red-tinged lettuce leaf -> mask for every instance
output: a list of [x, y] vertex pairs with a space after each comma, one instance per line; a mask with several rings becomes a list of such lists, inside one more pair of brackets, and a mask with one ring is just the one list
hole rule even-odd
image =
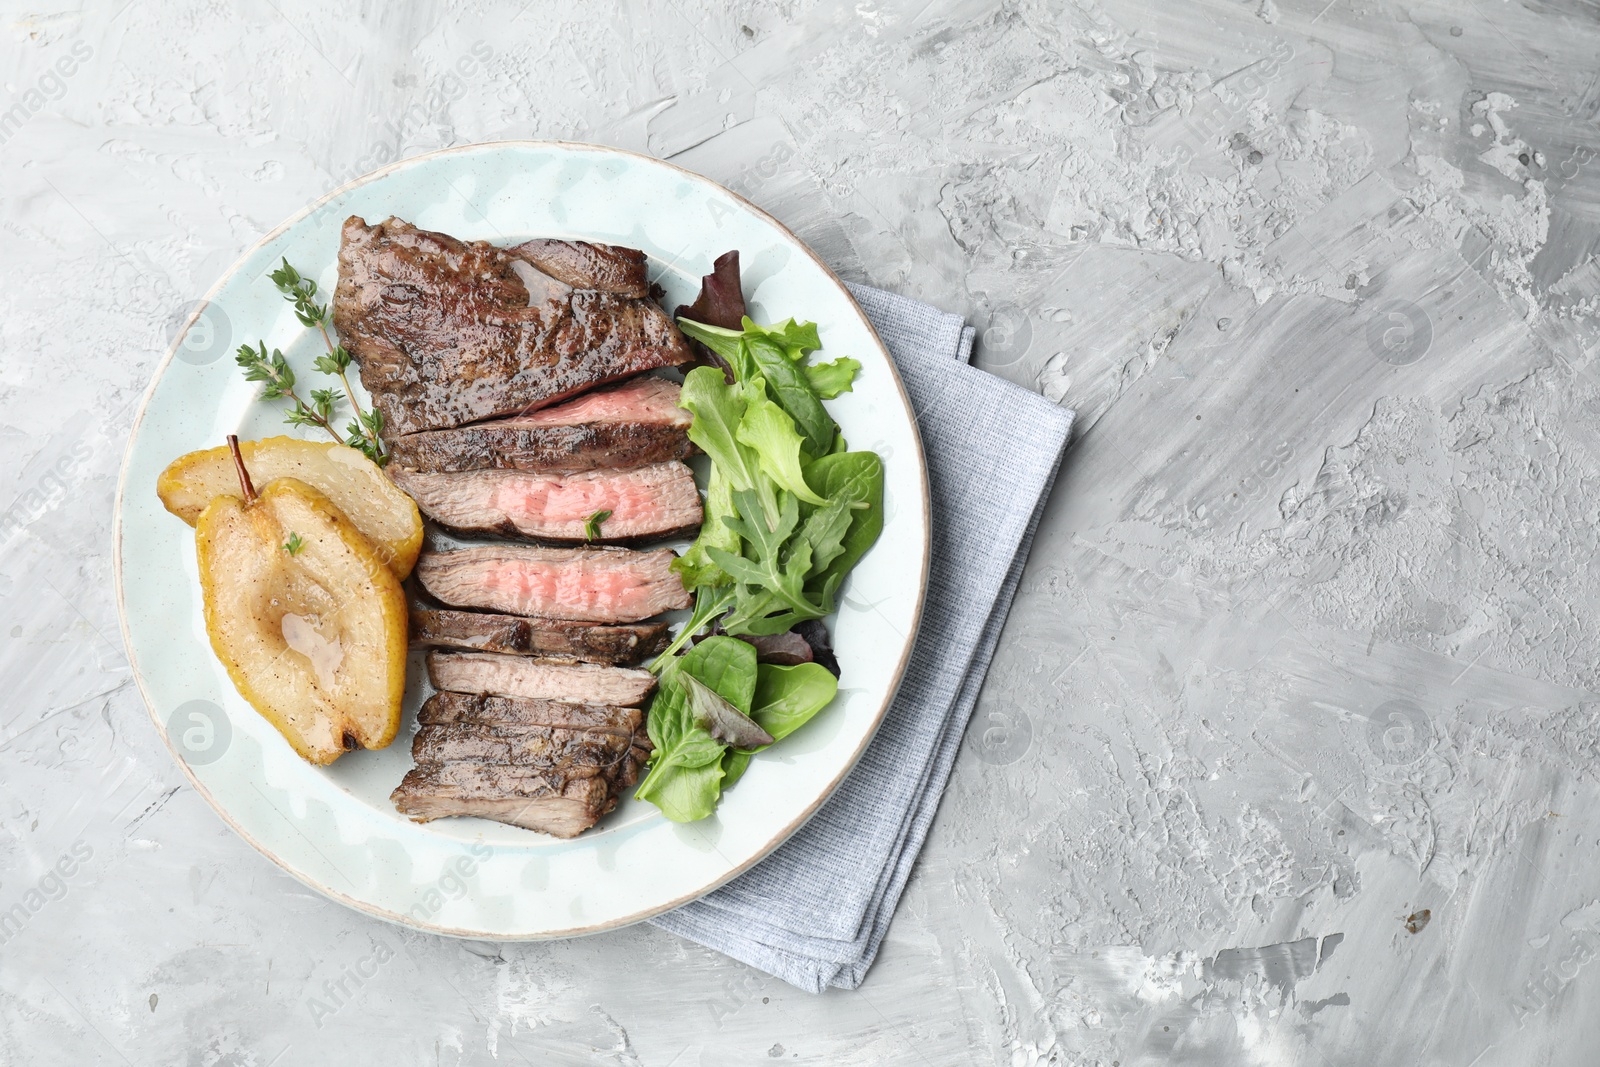
[[[731, 250], [718, 257], [714, 263], [712, 273], [703, 277], [700, 293], [692, 304], [679, 306], [674, 313], [674, 320], [685, 318], [699, 323], [730, 330], [741, 330], [746, 311], [741, 285], [738, 250]], [[697, 339], [689, 338], [689, 344], [696, 357], [696, 364], [719, 368], [730, 385], [735, 381], [734, 371], [728, 361]]]
[[693, 304], [678, 307], [673, 318], [684, 318], [729, 330], [742, 330], [746, 309], [741, 287], [738, 250], [723, 253], [714, 263], [713, 272], [703, 277], [701, 291]]

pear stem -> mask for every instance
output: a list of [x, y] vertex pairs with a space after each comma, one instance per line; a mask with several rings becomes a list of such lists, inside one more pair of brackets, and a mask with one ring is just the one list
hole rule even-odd
[[246, 503], [253, 504], [257, 498], [257, 495], [244, 462], [240, 449], [237, 435], [229, 434], [226, 439], [233, 458]]

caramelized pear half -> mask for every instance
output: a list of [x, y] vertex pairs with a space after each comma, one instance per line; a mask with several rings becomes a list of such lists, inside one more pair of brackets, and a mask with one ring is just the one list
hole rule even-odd
[[[346, 446], [280, 436], [240, 443], [241, 454], [255, 483], [263, 485], [279, 478], [294, 478], [317, 489], [370, 538], [398, 577], [404, 579], [414, 565], [422, 544], [423, 528], [416, 504], [361, 452]], [[243, 496], [229, 448], [221, 447], [188, 453], [172, 462], [159, 477], [156, 490], [165, 508], [193, 527], [203, 511], [218, 495]]]
[[400, 722], [407, 644], [407, 607], [401, 585], [382, 551], [326, 495], [301, 480], [278, 477], [256, 494], [246, 478], [234, 482], [235, 493], [218, 495], [198, 516], [196, 535], [206, 628], [215, 652], [243, 697], [282, 733], [297, 753], [314, 764], [328, 764], [352, 748], [384, 748], [394, 739]]

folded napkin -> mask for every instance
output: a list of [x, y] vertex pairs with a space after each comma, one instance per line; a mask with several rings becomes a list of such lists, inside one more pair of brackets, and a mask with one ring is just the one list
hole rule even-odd
[[933, 522], [932, 555], [923, 619], [902, 685], [872, 743], [838, 790], [804, 827], [756, 867], [705, 897], [652, 920], [656, 925], [733, 957], [811, 992], [859, 986], [882, 941], [933, 818], [1017, 587], [1035, 530], [1069, 436], [1074, 414], [1019, 386], [969, 366], [974, 331], [959, 317], [896, 295], [865, 287], [850, 287], [895, 360], [917, 415], [929, 472]]

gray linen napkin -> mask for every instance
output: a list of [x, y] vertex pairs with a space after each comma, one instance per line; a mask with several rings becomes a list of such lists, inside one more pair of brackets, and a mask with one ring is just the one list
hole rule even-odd
[[850, 286], [896, 362], [917, 414], [929, 471], [934, 529], [929, 583], [921, 627], [905, 677], [878, 733], [844, 783], [808, 823], [762, 863], [711, 894], [651, 920], [655, 925], [711, 947], [811, 992], [859, 986], [876, 954], [930, 827], [1012, 600], [1071, 428], [1074, 414], [1017, 385], [968, 366], [974, 333], [960, 317], [878, 289]]

